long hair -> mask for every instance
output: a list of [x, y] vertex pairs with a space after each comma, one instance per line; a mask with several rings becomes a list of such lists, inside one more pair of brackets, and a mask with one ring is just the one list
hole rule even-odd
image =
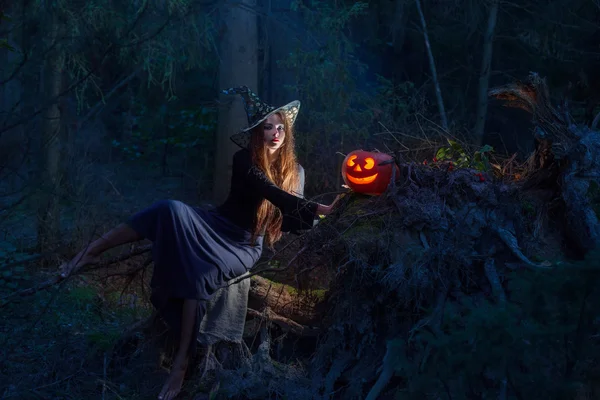
[[[268, 150], [264, 141], [264, 122], [260, 124], [251, 131], [251, 148], [252, 158], [254, 165], [261, 169], [270, 180], [281, 189], [289, 193], [292, 193], [299, 189], [299, 177], [297, 160], [295, 152], [293, 128], [283, 112], [275, 113], [282, 118], [285, 131], [285, 137], [282, 146], [277, 150], [278, 154], [274, 162], [269, 163], [268, 154]], [[264, 232], [264, 241], [267, 246], [271, 247], [282, 237], [281, 228], [283, 217], [281, 211], [266, 199], [263, 199], [257, 210], [255, 228], [253, 235], [252, 242], [260, 234]]]

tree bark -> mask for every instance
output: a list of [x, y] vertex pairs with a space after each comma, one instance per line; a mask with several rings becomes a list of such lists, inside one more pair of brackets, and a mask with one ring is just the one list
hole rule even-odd
[[493, 46], [494, 33], [497, 20], [497, 16], [499, 7], [499, 0], [492, 0], [491, 6], [489, 11], [487, 28], [484, 35], [483, 54], [479, 82], [478, 98], [476, 120], [474, 132], [476, 143], [482, 144], [487, 113], [488, 99], [488, 93]]
[[427, 26], [422, 9], [421, 2], [420, 0], [416, 0], [416, 3], [420, 18], [420, 21], [422, 26], [424, 38], [428, 56], [432, 78], [434, 85], [435, 91], [442, 128], [446, 131], [448, 128], [448, 124], [442, 95], [440, 85], [438, 79], [437, 72], [434, 59], [431, 48], [427, 30]]
[[[0, 87], [0, 125], [7, 124], [22, 112], [22, 106], [20, 101], [22, 97], [22, 85], [17, 76], [22, 67], [22, 56], [19, 51], [0, 48], [0, 61], [3, 69], [0, 73], [0, 81], [4, 82]], [[13, 172], [22, 166], [16, 161], [22, 159], [21, 153], [25, 140], [25, 133], [21, 126], [0, 134], [0, 178], [13, 184], [18, 181], [18, 175]], [[2, 27], [6, 29], [6, 25], [12, 25], [8, 32], [6, 39], [9, 46], [21, 49], [20, 38], [14, 22], [4, 20], [0, 22]], [[21, 2], [16, 2], [4, 13], [17, 16], [21, 14]]]
[[248, 301], [248, 308], [251, 309], [261, 311], [268, 307], [273, 312], [279, 315], [302, 325], [311, 325], [315, 324], [316, 316], [310, 305], [303, 305], [299, 296], [293, 295], [287, 291], [284, 285], [274, 285], [271, 281], [256, 275], [251, 278], [251, 284]]
[[[222, 36], [220, 42], [220, 54], [219, 89], [223, 90], [233, 86], [247, 85], [251, 90], [258, 91], [258, 72], [257, 53], [258, 43], [256, 14], [250, 11], [256, 7], [256, 0], [240, 0], [240, 5], [235, 5], [226, 0], [222, 0], [220, 11], [223, 25]], [[216, 142], [215, 165], [213, 192], [213, 198], [216, 203], [222, 202], [226, 197], [229, 191], [233, 155], [239, 148], [228, 138], [247, 125], [247, 118], [243, 107], [243, 103], [240, 97], [220, 94], [220, 102], [225, 105], [219, 109], [218, 135]]]
[[41, 128], [42, 132], [40, 174], [42, 181], [40, 185], [41, 189], [37, 223], [38, 243], [39, 251], [45, 251], [49, 245], [56, 244], [59, 237], [60, 228], [59, 207], [61, 180], [60, 161], [61, 149], [60, 145], [61, 115], [58, 99], [62, 86], [62, 55], [60, 46], [53, 46], [59, 38], [59, 24], [53, 11], [49, 18], [48, 30], [49, 34], [48, 42], [50, 46], [55, 47], [48, 54], [43, 67], [42, 91], [43, 89], [44, 99], [55, 99], [42, 114]]

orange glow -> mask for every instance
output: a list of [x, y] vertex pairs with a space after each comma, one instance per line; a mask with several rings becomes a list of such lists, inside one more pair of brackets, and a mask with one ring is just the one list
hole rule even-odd
[[371, 183], [375, 181], [378, 175], [377, 173], [375, 174], [367, 177], [361, 178], [354, 177], [348, 174], [346, 174], [348, 180], [353, 183], [359, 185], [363, 185]]

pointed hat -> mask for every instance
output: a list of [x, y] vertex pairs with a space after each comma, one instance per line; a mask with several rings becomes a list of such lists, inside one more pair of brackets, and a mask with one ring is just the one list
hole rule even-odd
[[238, 94], [242, 96], [248, 120], [248, 127], [244, 128], [238, 133], [231, 136], [230, 139], [240, 147], [245, 148], [249, 147], [251, 136], [251, 129], [255, 127], [264, 121], [273, 114], [282, 111], [287, 118], [291, 127], [294, 124], [300, 108], [300, 101], [296, 100], [280, 107], [273, 107], [261, 101], [259, 97], [246, 86], [241, 86], [221, 91], [226, 95]]

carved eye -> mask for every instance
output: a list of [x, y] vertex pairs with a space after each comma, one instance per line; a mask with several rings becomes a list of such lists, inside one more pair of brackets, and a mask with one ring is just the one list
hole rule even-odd
[[350, 157], [347, 162], [347, 165], [350, 167], [354, 166], [355, 164], [354, 160], [357, 158], [357, 155], [354, 155]]
[[374, 159], [369, 157], [365, 159], [365, 161], [366, 163], [364, 168], [368, 170], [372, 169], [374, 167], [375, 163]]

